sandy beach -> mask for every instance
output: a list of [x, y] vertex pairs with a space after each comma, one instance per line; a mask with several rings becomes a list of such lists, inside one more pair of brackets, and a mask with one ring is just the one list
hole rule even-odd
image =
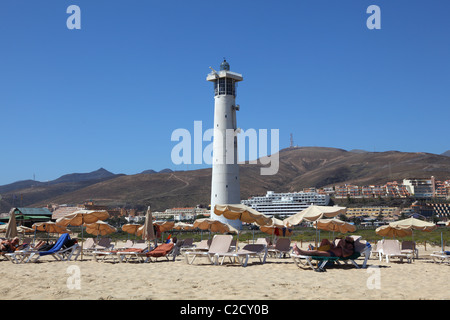
[[396, 260], [386, 263], [373, 258], [369, 260], [368, 269], [357, 269], [350, 265], [327, 268], [327, 272], [315, 272], [309, 268], [302, 269], [296, 266], [291, 258], [268, 258], [266, 264], [261, 265], [257, 259], [251, 259], [249, 265], [245, 268], [235, 264], [226, 263], [220, 266], [211, 265], [206, 258], [198, 258], [193, 265], [188, 265], [183, 256], [178, 256], [175, 262], [160, 258], [156, 262], [144, 263], [131, 262], [127, 263], [95, 262], [90, 256], [84, 256], [83, 261], [57, 261], [50, 257], [44, 256], [36, 263], [14, 264], [9, 261], [0, 261], [0, 295], [7, 300], [133, 300], [305, 300], [329, 299], [334, 300], [375, 300], [418, 299], [445, 300], [450, 299], [450, 265], [434, 263], [428, 255], [439, 248], [433, 248], [428, 246], [426, 252], [423, 247], [419, 247], [419, 259], [411, 263], [401, 263]]

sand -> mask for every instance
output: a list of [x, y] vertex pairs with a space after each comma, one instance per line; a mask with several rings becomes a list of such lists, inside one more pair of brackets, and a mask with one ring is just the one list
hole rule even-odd
[[220, 266], [211, 265], [206, 258], [197, 258], [193, 265], [188, 265], [182, 256], [177, 257], [176, 261], [168, 261], [162, 258], [150, 263], [129, 263], [95, 262], [90, 256], [84, 256], [83, 261], [57, 261], [47, 256], [43, 257], [36, 263], [14, 264], [9, 261], [0, 261], [0, 295], [6, 300], [107, 300], [111, 299], [132, 300], [304, 300], [330, 299], [335, 300], [378, 300], [415, 299], [450, 300], [450, 265], [434, 263], [428, 255], [439, 248], [420, 247], [419, 259], [411, 263], [401, 263], [396, 260], [387, 263], [371, 258], [367, 269], [356, 269], [352, 265], [328, 268], [326, 272], [315, 272], [308, 268], [302, 269], [296, 266], [291, 258], [280, 258], [270, 257], [264, 265], [259, 264], [257, 259], [251, 259], [249, 265], [245, 268], [235, 264], [226, 263]]

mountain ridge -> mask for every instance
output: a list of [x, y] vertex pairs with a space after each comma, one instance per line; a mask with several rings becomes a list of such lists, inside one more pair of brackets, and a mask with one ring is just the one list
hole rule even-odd
[[[267, 191], [286, 192], [299, 191], [307, 187], [324, 187], [347, 183], [362, 185], [375, 184], [383, 184], [389, 181], [401, 181], [405, 178], [428, 178], [433, 175], [438, 180], [450, 180], [450, 157], [420, 152], [409, 153], [396, 151], [376, 152], [353, 152], [335, 148], [321, 147], [295, 147], [279, 150], [279, 169], [277, 174], [272, 176], [260, 176], [261, 164], [240, 164], [241, 199], [256, 195], [264, 195]], [[4, 186], [0, 186], [0, 192], [3, 196], [1, 208], [11, 206], [12, 194], [23, 194], [23, 206], [44, 206], [49, 203], [68, 204], [78, 204], [88, 200], [94, 200], [97, 204], [143, 208], [150, 204], [154, 210], [164, 210], [171, 207], [193, 206], [197, 204], [209, 204], [210, 196], [211, 168], [186, 171], [163, 170], [149, 174], [141, 173], [131, 175], [114, 174], [102, 168], [95, 171], [89, 176], [97, 178], [85, 179], [90, 175], [70, 174], [56, 179], [60, 183], [38, 183], [31, 187], [24, 183], [21, 188], [6, 193], [1, 191]], [[74, 182], [70, 178], [76, 178]]]

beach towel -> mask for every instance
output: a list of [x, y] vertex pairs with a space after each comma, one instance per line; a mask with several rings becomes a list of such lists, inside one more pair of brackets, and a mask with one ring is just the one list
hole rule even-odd
[[40, 251], [39, 254], [41, 256], [52, 254], [53, 254], [60, 250], [66, 242], [66, 241], [70, 240], [69, 234], [66, 233], [66, 234], [61, 235], [60, 237], [55, 244], [50, 250], [46, 251]]
[[160, 245], [153, 250], [147, 253], [146, 255], [150, 257], [161, 257], [166, 255], [173, 249], [174, 245], [173, 243], [165, 243]]

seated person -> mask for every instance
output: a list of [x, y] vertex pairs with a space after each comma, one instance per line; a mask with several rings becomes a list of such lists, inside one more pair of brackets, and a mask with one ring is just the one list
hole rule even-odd
[[328, 239], [323, 239], [320, 244], [319, 247], [315, 248], [314, 246], [310, 245], [308, 246], [309, 250], [313, 250], [326, 251], [330, 250], [333, 245]]
[[52, 242], [47, 242], [43, 244], [36, 250], [41, 251], [47, 251], [51, 249], [56, 244]]
[[7, 239], [0, 242], [0, 251], [10, 253], [15, 251], [17, 246], [19, 245], [19, 239], [20, 238], [16, 237], [11, 240], [9, 240]]
[[329, 250], [303, 250], [297, 247], [296, 243], [293, 248], [293, 252], [298, 255], [315, 256], [338, 257], [347, 257], [351, 256], [354, 252], [354, 241], [352, 237], [347, 237], [338, 241], [337, 246], [327, 240], [328, 244], [323, 241], [322, 245], [329, 244], [330, 246]]

